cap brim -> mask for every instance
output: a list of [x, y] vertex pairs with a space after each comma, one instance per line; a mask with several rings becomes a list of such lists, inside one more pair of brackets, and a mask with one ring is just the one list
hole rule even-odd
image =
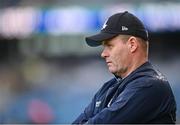
[[89, 46], [94, 47], [101, 45], [103, 41], [110, 39], [116, 36], [117, 36], [117, 34], [113, 34], [100, 32], [101, 33], [88, 37], [85, 38], [86, 42]]

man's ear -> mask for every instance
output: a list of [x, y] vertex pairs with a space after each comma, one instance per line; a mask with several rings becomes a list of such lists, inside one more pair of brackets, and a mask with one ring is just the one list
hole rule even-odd
[[133, 53], [137, 50], [138, 46], [138, 42], [136, 38], [137, 37], [131, 36], [128, 41], [128, 45], [129, 43], [128, 47], [131, 53]]

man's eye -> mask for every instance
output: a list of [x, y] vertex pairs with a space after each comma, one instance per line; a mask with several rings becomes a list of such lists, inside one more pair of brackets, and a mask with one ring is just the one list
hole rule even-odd
[[108, 45], [109, 49], [110, 48], [114, 47], [112, 45]]

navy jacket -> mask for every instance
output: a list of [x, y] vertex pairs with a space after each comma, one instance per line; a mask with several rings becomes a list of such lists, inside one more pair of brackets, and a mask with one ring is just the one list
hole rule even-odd
[[176, 103], [170, 86], [168, 82], [161, 73], [155, 70], [149, 62], [147, 62], [141, 66], [125, 78], [123, 79], [118, 78], [114, 78], [104, 84], [101, 88], [95, 95], [90, 104], [86, 107], [84, 111], [72, 124], [81, 124], [85, 123], [92, 124], [111, 124], [134, 123], [169, 123], [173, 124], [176, 120]]

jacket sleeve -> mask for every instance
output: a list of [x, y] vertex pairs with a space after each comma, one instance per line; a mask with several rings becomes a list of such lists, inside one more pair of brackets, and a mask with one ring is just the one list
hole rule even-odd
[[82, 124], [86, 123], [89, 119], [91, 116], [92, 118], [93, 112], [93, 110], [95, 105], [95, 101], [96, 95], [95, 95], [90, 104], [85, 108], [84, 112], [80, 114], [76, 120], [73, 120], [75, 121], [71, 124]]
[[117, 80], [114, 78], [104, 84], [95, 95], [89, 105], [85, 108], [84, 112], [80, 114], [76, 120], [73, 120], [75, 121], [71, 124], [82, 124], [87, 123], [88, 120], [94, 116], [93, 112], [94, 112], [96, 100], [97, 96], [100, 95], [105, 92], [106, 89], [107, 91], [107, 87], [108, 89], [110, 85], [111, 87], [111, 83]]
[[115, 124], [119, 123], [123, 124], [130, 123], [145, 123], [151, 119], [152, 119], [161, 111], [157, 111], [158, 107], [162, 105], [161, 102], [163, 102], [165, 96], [163, 91], [158, 91], [161, 89], [154, 88], [151, 86], [147, 87], [135, 87], [129, 88], [124, 90], [111, 105], [110, 107], [107, 107], [93, 117], [89, 119], [87, 123], [90, 124]]
[[94, 106], [95, 108], [96, 97], [97, 93], [96, 93], [89, 105], [85, 108], [83, 112], [74, 120], [72, 124], [83, 124], [87, 122], [92, 116], [93, 118]]

